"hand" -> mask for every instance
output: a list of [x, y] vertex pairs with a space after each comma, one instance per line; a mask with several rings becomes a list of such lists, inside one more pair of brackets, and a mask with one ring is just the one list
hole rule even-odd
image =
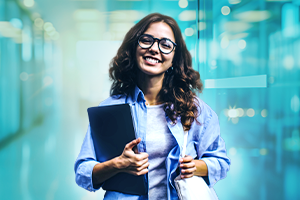
[[195, 171], [196, 171], [196, 166], [194, 161], [192, 157], [187, 155], [183, 158], [181, 158], [179, 159], [181, 171], [181, 178], [189, 178], [193, 176]]
[[148, 158], [148, 154], [143, 152], [141, 153], [134, 152], [133, 149], [136, 145], [140, 143], [141, 139], [142, 138], [139, 138], [134, 140], [127, 144], [126, 145], [124, 149], [122, 154], [118, 157], [117, 158], [117, 165], [121, 172], [124, 172], [138, 176], [148, 173], [148, 169], [147, 168], [149, 165]]

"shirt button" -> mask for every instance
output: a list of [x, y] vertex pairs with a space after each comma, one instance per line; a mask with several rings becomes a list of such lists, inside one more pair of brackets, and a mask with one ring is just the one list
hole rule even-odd
[[91, 190], [90, 186], [89, 188], [88, 186], [88, 190]]

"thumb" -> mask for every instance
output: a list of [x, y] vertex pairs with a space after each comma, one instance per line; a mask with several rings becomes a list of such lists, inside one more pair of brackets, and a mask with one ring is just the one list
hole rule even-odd
[[125, 149], [130, 150], [134, 149], [132, 148], [134, 147], [141, 142], [141, 138], [137, 138], [139, 139], [136, 139], [132, 141], [127, 144], [126, 143]]

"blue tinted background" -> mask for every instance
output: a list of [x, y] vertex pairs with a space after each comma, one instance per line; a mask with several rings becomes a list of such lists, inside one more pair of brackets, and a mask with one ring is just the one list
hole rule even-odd
[[103, 199], [103, 190], [92, 194], [75, 185], [73, 166], [88, 125], [86, 108], [97, 105], [109, 95], [108, 65], [118, 48], [126, 32], [142, 17], [152, 12], [159, 12], [172, 16], [178, 21], [188, 47], [193, 57], [193, 67], [200, 72], [205, 88], [200, 97], [215, 110], [219, 117], [222, 135], [232, 162], [231, 168], [226, 179], [220, 181], [214, 187], [220, 199], [225, 200], [282, 200], [299, 199], [300, 157], [299, 119], [300, 103], [300, 55], [299, 0], [175, 0], [51, 0], [0, 0], [0, 186], [0, 199], [51, 200], [78, 199]]

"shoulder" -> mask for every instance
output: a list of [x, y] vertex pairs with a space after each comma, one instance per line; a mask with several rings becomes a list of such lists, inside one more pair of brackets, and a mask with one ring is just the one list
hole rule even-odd
[[214, 110], [207, 104], [201, 99], [198, 97], [196, 97], [195, 100], [197, 102], [195, 102], [198, 108], [198, 113], [199, 113], [197, 118], [200, 123], [208, 124], [206, 123], [213, 119], [219, 120], [218, 119], [218, 117]]
[[113, 95], [109, 97], [100, 103], [99, 106], [106, 106], [111, 105], [124, 104], [126, 100], [127, 96], [125, 95]]

